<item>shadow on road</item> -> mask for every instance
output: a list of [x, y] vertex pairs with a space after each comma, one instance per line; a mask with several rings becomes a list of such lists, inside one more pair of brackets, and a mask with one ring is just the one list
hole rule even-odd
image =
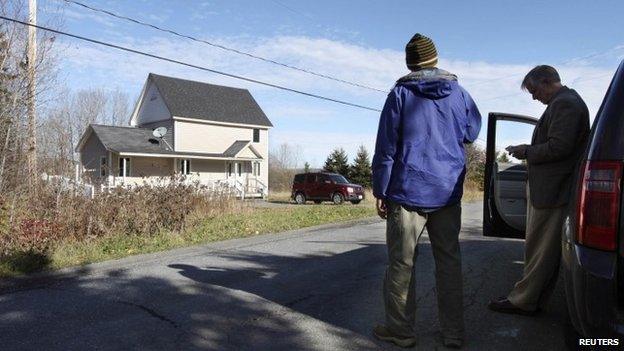
[[[143, 349], [162, 350], [185, 349], [252, 350], [318, 350], [320, 345], [331, 345], [331, 349], [378, 350], [369, 337], [371, 326], [383, 320], [381, 286], [387, 257], [384, 242], [346, 240], [345, 245], [359, 244], [359, 248], [337, 253], [324, 252], [300, 256], [283, 256], [251, 251], [238, 251], [218, 255], [228, 264], [216, 266], [199, 266], [181, 262], [158, 267], [147, 273], [119, 270], [88, 277], [71, 277], [33, 289], [0, 295], [0, 346], [10, 350], [29, 349], [63, 350], [72, 349]], [[483, 239], [477, 231], [462, 234], [462, 251], [464, 266], [467, 350], [523, 350], [542, 349], [557, 350], [563, 347], [562, 322], [565, 318], [565, 306], [560, 288], [545, 313], [535, 318], [501, 315], [488, 311], [485, 306], [489, 298], [506, 294], [522, 271], [522, 241]], [[437, 314], [433, 276], [434, 263], [425, 237], [420, 246], [420, 256], [417, 264], [418, 328], [421, 350], [436, 348]], [[170, 269], [177, 273], [166, 279], [155, 273]], [[327, 241], [335, 246], [341, 241]], [[311, 239], [309, 243], [323, 244]]]

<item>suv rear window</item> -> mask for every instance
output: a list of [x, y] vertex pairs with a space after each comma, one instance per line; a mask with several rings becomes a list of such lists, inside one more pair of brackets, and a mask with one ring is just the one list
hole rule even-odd
[[316, 175], [314, 174], [308, 174], [306, 178], [306, 183], [314, 183], [315, 181]]
[[304, 174], [296, 174], [294, 178], [294, 184], [300, 184], [304, 182], [305, 176]]

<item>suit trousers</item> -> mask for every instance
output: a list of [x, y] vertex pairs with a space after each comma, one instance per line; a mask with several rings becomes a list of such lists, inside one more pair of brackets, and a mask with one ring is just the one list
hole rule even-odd
[[508, 300], [517, 307], [530, 311], [534, 311], [538, 308], [543, 307], [552, 294], [557, 280], [561, 256], [561, 237], [565, 206], [540, 210], [532, 206], [529, 198], [527, 202], [527, 214], [525, 248], [525, 261], [522, 279], [517, 282], [508, 296]]
[[386, 327], [394, 333], [407, 336], [414, 334], [416, 312], [415, 275], [414, 267], [418, 253], [418, 241], [425, 228], [427, 229], [435, 262], [435, 275], [437, 291], [438, 312], [442, 334], [447, 338], [463, 339], [464, 334], [462, 274], [460, 249], [458, 236], [461, 228], [461, 204], [457, 204], [442, 208], [433, 212], [420, 214], [415, 211], [409, 211], [398, 204], [388, 201], [387, 206], [388, 210], [386, 236], [389, 260], [384, 281], [383, 293], [386, 317]]

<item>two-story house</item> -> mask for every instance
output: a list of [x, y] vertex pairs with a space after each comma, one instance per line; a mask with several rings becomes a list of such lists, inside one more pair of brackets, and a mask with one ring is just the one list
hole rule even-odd
[[227, 184], [246, 196], [266, 196], [268, 192], [268, 145], [269, 129], [273, 126], [248, 90], [210, 84], [158, 75], [150, 73], [130, 119], [129, 127], [110, 126], [91, 124], [84, 133], [76, 149], [80, 153], [81, 173], [88, 182], [110, 186], [123, 185], [139, 185], [176, 174], [184, 174], [188, 179], [210, 186]]

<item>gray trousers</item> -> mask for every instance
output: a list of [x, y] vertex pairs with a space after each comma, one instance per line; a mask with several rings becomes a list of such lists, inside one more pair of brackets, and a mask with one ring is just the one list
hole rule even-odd
[[461, 258], [458, 238], [461, 225], [461, 205], [459, 204], [443, 208], [431, 213], [421, 215], [414, 211], [408, 211], [396, 203], [387, 202], [388, 211], [386, 235], [389, 261], [384, 281], [383, 292], [386, 316], [386, 327], [394, 333], [409, 336], [414, 334], [416, 306], [415, 274], [414, 267], [418, 253], [417, 246], [419, 238], [426, 226], [430, 241], [435, 262], [435, 273], [437, 292], [438, 308], [441, 330], [444, 337], [450, 338], [463, 339], [464, 330], [463, 313], [463, 296]]
[[561, 233], [565, 207], [546, 209], [538, 209], [533, 207], [528, 198], [527, 205], [527, 218], [525, 248], [525, 261], [522, 279], [516, 283], [513, 289], [508, 296], [509, 301], [516, 306], [529, 311], [533, 311], [544, 305], [552, 294], [557, 280], [561, 255]]

